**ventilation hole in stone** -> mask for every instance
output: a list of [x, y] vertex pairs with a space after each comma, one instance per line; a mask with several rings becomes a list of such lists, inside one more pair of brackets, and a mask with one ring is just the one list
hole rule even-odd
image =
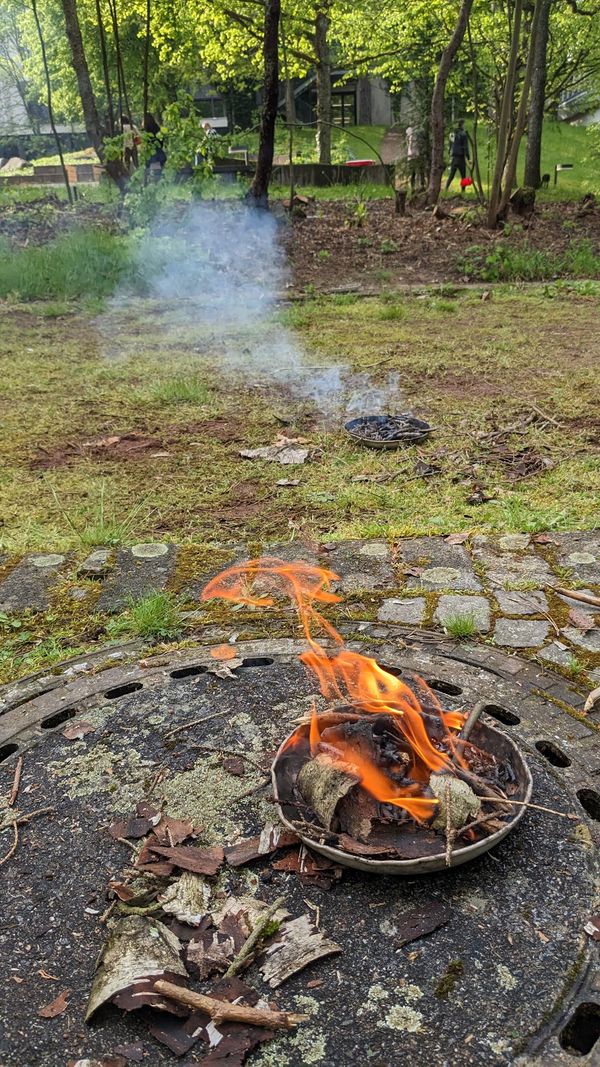
[[577, 796], [582, 806], [589, 816], [596, 821], [600, 821], [600, 794], [593, 789], [585, 788], [577, 791]]
[[55, 714], [42, 720], [40, 725], [43, 730], [52, 729], [75, 717], [77, 713], [77, 709], [67, 708]]
[[207, 667], [202, 665], [188, 665], [190, 666], [180, 668], [170, 672], [170, 677], [174, 679], [181, 679], [201, 675], [207, 672]]
[[510, 726], [518, 725], [521, 721], [519, 717], [507, 709], [501, 706], [493, 704], [483, 706], [483, 712], [497, 721], [505, 725]]
[[132, 682], [116, 687], [107, 690], [103, 695], [108, 699], [116, 699], [134, 692], [142, 688], [143, 688], [142, 683], [138, 682]]
[[392, 667], [386, 664], [379, 664], [382, 669], [387, 673], [397, 678], [402, 678], [404, 677], [402, 669], [398, 667]]
[[16, 752], [17, 752], [19, 748], [18, 744], [8, 743], [0, 747], [0, 763], [7, 759]]
[[571, 765], [571, 760], [564, 754], [560, 748], [551, 741], [543, 740], [536, 742], [535, 748], [544, 756], [544, 758], [554, 766], [558, 767], [565, 768]]
[[592, 1050], [600, 1037], [600, 1005], [588, 1002], [579, 1005], [559, 1035], [559, 1041], [561, 1046], [569, 1055], [578, 1057], [587, 1056]]
[[259, 667], [272, 665], [275, 661], [271, 658], [267, 657], [250, 657], [243, 660], [238, 669], [247, 668]]
[[450, 682], [434, 679], [432, 680], [427, 680], [427, 684], [432, 690], [453, 696], [457, 696], [463, 693], [463, 689], [460, 687]]

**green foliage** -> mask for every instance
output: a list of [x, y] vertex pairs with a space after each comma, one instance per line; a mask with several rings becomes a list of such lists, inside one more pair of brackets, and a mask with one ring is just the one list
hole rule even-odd
[[399, 247], [395, 241], [391, 239], [384, 239], [380, 245], [380, 251], [382, 255], [392, 254], [398, 251]]
[[565, 251], [559, 254], [543, 249], [535, 249], [526, 244], [520, 245], [498, 242], [490, 252], [488, 247], [476, 245], [468, 248], [459, 260], [459, 267], [466, 277], [488, 281], [532, 281], [549, 279], [561, 275], [591, 277], [600, 277], [600, 257], [596, 253], [590, 240], [582, 239], [570, 243]]
[[474, 616], [471, 612], [464, 614], [457, 614], [446, 619], [444, 623], [444, 629], [447, 634], [457, 639], [466, 639], [472, 637], [477, 631], [477, 624]]
[[22, 300], [55, 299], [67, 301], [89, 294], [104, 296], [112, 293], [127, 267], [128, 259], [128, 244], [126, 239], [97, 229], [80, 229], [58, 237], [47, 244], [11, 250], [6, 246], [0, 252], [0, 298], [6, 298], [11, 294]]
[[107, 626], [107, 631], [111, 637], [119, 637], [129, 635], [166, 640], [176, 638], [182, 630], [183, 620], [178, 600], [171, 593], [155, 591], [137, 601], [131, 601], [125, 614], [109, 622]]
[[211, 400], [211, 392], [203, 381], [195, 377], [186, 378], [178, 377], [157, 384], [150, 393], [152, 400], [167, 404], [191, 403], [199, 405], [206, 405]]

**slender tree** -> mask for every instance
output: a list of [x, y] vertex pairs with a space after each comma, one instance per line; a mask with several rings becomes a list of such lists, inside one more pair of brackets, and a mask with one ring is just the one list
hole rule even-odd
[[149, 59], [151, 31], [151, 0], [146, 0], [145, 25], [144, 53], [143, 70], [143, 102], [142, 109], [144, 120], [148, 110], [149, 84]]
[[440, 195], [441, 179], [444, 167], [444, 111], [445, 91], [454, 60], [464, 38], [474, 0], [462, 0], [458, 18], [451, 38], [441, 56], [432, 98], [431, 111], [431, 164], [427, 202], [431, 205], [436, 204]]
[[73, 194], [69, 181], [64, 159], [61, 145], [54, 118], [52, 102], [52, 92], [45, 45], [44, 39], [38, 13], [37, 4], [37, 0], [31, 0], [32, 6], [32, 11], [38, 35], [45, 74], [47, 91], [47, 104], [49, 120], [56, 144], [68, 198], [71, 204], [73, 201]]
[[330, 21], [327, 6], [316, 12], [315, 24], [314, 47], [316, 59], [315, 69], [316, 77], [317, 106], [316, 110], [317, 124], [317, 151], [319, 163], [327, 165], [331, 164], [331, 133], [332, 111], [331, 84], [331, 59], [328, 35]]
[[529, 47], [518, 110], [502, 180], [503, 186], [498, 207], [498, 218], [504, 217], [515, 180], [519, 147], [525, 129], [533, 69], [535, 58], [537, 36], [539, 32], [541, 12], [545, 0], [535, 0], [534, 12], [529, 37]]
[[258, 155], [255, 175], [247, 197], [258, 207], [268, 207], [268, 191], [272, 170], [274, 151], [275, 129], [279, 91], [279, 64], [278, 47], [281, 6], [280, 0], [267, 0], [265, 10], [263, 46], [264, 80], [264, 96], [260, 128]]
[[498, 221], [498, 211], [502, 190], [502, 178], [506, 161], [513, 113], [515, 90], [521, 33], [521, 26], [523, 10], [523, 0], [515, 0], [512, 21], [510, 29], [510, 47], [509, 60], [504, 83], [497, 135], [496, 156], [494, 172], [489, 196], [487, 220], [489, 228], [496, 228]]
[[533, 67], [531, 81], [531, 97], [529, 107], [527, 144], [524, 177], [524, 184], [537, 189], [541, 183], [541, 156], [542, 134], [546, 97], [547, 67], [547, 53], [551, 4], [552, 0], [543, 0], [540, 11], [538, 30], [533, 45]]

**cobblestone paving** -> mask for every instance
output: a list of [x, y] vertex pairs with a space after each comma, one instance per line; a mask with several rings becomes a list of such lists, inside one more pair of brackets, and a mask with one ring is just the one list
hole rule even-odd
[[[383, 540], [334, 542], [320, 545], [295, 540], [284, 545], [261, 545], [262, 553], [320, 563], [339, 575], [337, 588], [344, 601], [339, 611], [352, 611], [352, 616], [376, 621], [445, 630], [451, 636], [461, 633], [503, 648], [518, 650], [579, 677], [600, 678], [600, 607], [583, 603], [557, 590], [584, 591], [597, 597], [600, 593], [600, 531], [542, 534], [511, 534], [498, 537], [476, 536], [458, 545], [454, 537], [418, 537], [388, 543]], [[11, 615], [48, 610], [58, 595], [81, 601], [81, 611], [111, 614], [154, 590], [174, 589], [191, 607], [205, 581], [223, 567], [222, 558], [245, 559], [250, 553], [241, 546], [181, 546], [165, 544], [142, 544], [113, 550], [100, 547], [84, 555], [32, 554], [24, 558], [4, 559], [0, 584], [0, 611]]]

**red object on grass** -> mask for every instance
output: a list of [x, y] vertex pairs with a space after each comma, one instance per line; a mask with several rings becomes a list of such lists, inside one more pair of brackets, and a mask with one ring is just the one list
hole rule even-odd
[[473, 185], [473, 181], [471, 177], [466, 177], [461, 179], [460, 184], [461, 188], [465, 188], [470, 186]]

